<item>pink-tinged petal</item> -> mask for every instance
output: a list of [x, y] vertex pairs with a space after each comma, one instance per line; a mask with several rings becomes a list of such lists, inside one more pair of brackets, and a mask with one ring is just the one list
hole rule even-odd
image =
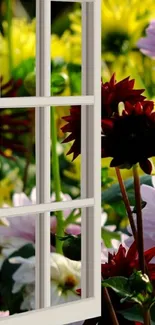
[[143, 201], [147, 202], [147, 204], [148, 204], [155, 208], [155, 188], [152, 187], [147, 185], [142, 185], [141, 188], [141, 194]]
[[27, 206], [32, 204], [32, 203], [29, 199], [25, 194], [26, 193], [20, 192], [22, 193], [16, 193], [13, 195], [13, 199], [12, 197], [14, 207], [23, 206]]
[[9, 311], [0, 311], [0, 317], [6, 317], [10, 315]]
[[81, 234], [81, 226], [73, 224], [71, 224], [68, 226], [67, 227], [65, 231], [67, 234], [77, 235]]
[[56, 234], [57, 224], [57, 220], [56, 216], [52, 216], [51, 219], [51, 232], [54, 234]]

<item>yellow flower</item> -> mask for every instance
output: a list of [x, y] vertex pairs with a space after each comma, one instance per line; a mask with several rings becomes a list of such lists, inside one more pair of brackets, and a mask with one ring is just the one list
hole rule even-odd
[[[142, 2], [139, 0], [102, 0], [101, 16], [102, 22], [102, 44], [103, 54], [109, 54], [104, 57], [110, 61], [114, 59], [116, 55], [122, 54], [127, 52], [135, 46], [137, 41], [142, 34], [146, 26], [149, 22], [151, 18], [155, 17], [155, 4], [154, 0], [145, 0]], [[81, 10], [76, 10], [75, 12], [69, 15], [71, 22], [71, 29], [75, 38], [75, 36], [78, 38], [78, 46], [81, 46]]]
[[139, 0], [111, 0], [107, 1], [103, 0], [102, 3], [102, 39], [103, 51], [111, 52], [111, 59], [112, 55], [116, 55], [125, 53], [132, 49], [136, 44], [137, 41], [142, 34], [145, 27], [149, 22], [151, 18], [155, 15], [155, 4], [153, 0], [145, 0], [142, 2]]
[[[36, 24], [35, 19], [29, 22], [25, 19], [21, 19], [13, 18], [12, 22], [11, 37], [11, 45], [12, 49], [11, 54], [12, 55], [13, 67], [17, 67], [20, 63], [26, 59], [35, 57], [36, 49], [36, 27], [35, 29]], [[71, 33], [71, 32], [66, 30], [62, 36], [60, 37], [54, 34], [51, 35], [51, 58], [55, 59], [56, 58], [62, 58], [65, 62], [80, 63], [80, 59], [81, 51], [78, 45], [78, 38], [75, 34], [75, 38]], [[8, 43], [7, 38], [0, 33], [0, 59], [1, 75], [3, 75], [3, 83], [7, 82], [10, 77], [9, 74], [9, 56]], [[7, 34], [8, 23], [4, 20], [3, 25], [5, 34]]]

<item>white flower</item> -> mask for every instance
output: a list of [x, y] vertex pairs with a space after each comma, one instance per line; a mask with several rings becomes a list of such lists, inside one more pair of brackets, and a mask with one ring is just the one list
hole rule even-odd
[[[141, 188], [141, 192], [142, 200], [146, 202], [146, 206], [142, 209], [143, 225], [144, 245], [144, 249], [147, 250], [153, 247], [155, 247], [155, 188], [152, 187], [147, 185], [142, 185]], [[133, 242], [133, 236], [130, 236], [125, 242], [125, 244], [129, 247]], [[128, 231], [132, 234], [131, 229], [132, 228], [128, 227]], [[134, 214], [133, 214], [135, 222], [136, 220], [136, 215]], [[151, 261], [155, 263], [155, 258]]]
[[[81, 262], [71, 260], [67, 258], [62, 255], [55, 253], [51, 253], [51, 261], [50, 259], [51, 267], [51, 306], [52, 306], [80, 299], [76, 292], [76, 289], [80, 288], [81, 268]], [[35, 256], [26, 259], [19, 257], [10, 258], [10, 263], [17, 263], [17, 264], [21, 263], [21, 265], [13, 275], [13, 279], [15, 282], [13, 286], [12, 292], [16, 293], [25, 287], [25, 293], [23, 302], [21, 306], [21, 310], [29, 310], [35, 308]]]

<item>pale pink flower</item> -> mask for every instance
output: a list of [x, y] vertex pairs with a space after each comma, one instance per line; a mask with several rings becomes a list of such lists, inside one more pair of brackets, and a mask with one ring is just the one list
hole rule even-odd
[[[155, 247], [155, 188], [147, 185], [142, 185], [141, 188], [141, 194], [142, 200], [146, 202], [146, 206], [142, 209], [143, 223], [143, 228], [144, 246], [144, 250], [147, 250], [153, 247]], [[130, 236], [125, 242], [125, 244], [128, 246], [126, 247], [130, 247], [133, 242], [133, 236]], [[128, 228], [129, 233], [132, 234], [130, 226]], [[136, 222], [136, 216], [137, 215], [133, 214], [135, 222]], [[155, 263], [155, 257], [152, 261]]]
[[10, 312], [9, 314], [9, 311], [0, 311], [0, 319], [1, 317], [5, 317], [9, 316]]
[[146, 37], [142, 38], [138, 41], [137, 45], [141, 52], [147, 56], [152, 57], [150, 58], [155, 58], [155, 20], [152, 20], [150, 23], [149, 27], [146, 30]]

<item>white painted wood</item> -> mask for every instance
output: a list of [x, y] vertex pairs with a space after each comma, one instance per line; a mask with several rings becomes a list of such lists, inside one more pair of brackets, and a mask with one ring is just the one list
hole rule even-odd
[[0, 218], [3, 217], [11, 217], [30, 214], [30, 215], [33, 214], [41, 213], [49, 211], [62, 211], [69, 208], [71, 209], [87, 207], [95, 205], [94, 204], [94, 198], [89, 198], [87, 199], [78, 199], [74, 200], [49, 203], [39, 204], [21, 207], [1, 208], [0, 211]]
[[0, 98], [0, 108], [18, 108], [25, 107], [23, 108], [30, 107], [37, 107], [54, 106], [62, 106], [81, 105], [90, 105], [94, 103], [94, 97], [92, 96], [59, 96], [61, 97], [53, 96], [51, 97], [47, 96], [43, 96], [41, 97], [38, 96], [34, 97], [22, 97], [4, 98]]
[[[100, 316], [101, 312], [100, 252], [101, 246], [100, 238], [101, 198], [101, 174], [100, 158], [101, 148], [101, 130], [99, 126], [101, 122], [101, 83], [100, 79], [101, 63], [101, 17], [100, 0], [78, 0], [80, 1], [68, 0], [72, 2], [82, 2], [83, 18], [83, 31], [82, 84], [82, 96], [68, 97], [62, 97], [50, 96], [50, 54], [49, 50], [50, 30], [50, 0], [37, 0], [37, 74], [37, 90], [36, 97], [14, 98], [0, 98], [0, 108], [7, 108], [36, 107], [36, 146], [37, 168], [37, 204], [35, 205], [21, 207], [0, 209], [0, 217], [29, 215], [40, 213], [37, 223], [36, 238], [36, 256], [37, 260], [36, 265], [36, 309], [43, 308], [42, 309], [0, 319], [1, 325], [27, 325], [27, 322], [50, 325], [60, 325]], [[49, 211], [55, 211], [68, 209], [69, 208], [83, 208], [82, 219], [82, 241], [83, 245], [82, 252], [82, 298], [87, 298], [79, 301], [66, 304], [50, 308], [45, 308], [50, 306], [50, 280], [49, 276], [50, 266], [49, 250], [50, 238], [48, 231], [49, 225]], [[82, 105], [82, 166], [81, 199], [70, 201], [50, 203], [50, 156], [49, 152], [50, 144], [50, 129], [49, 106], [69, 106], [71, 105]], [[43, 269], [39, 269], [41, 264]]]
[[94, 105], [82, 107], [83, 128], [82, 131], [82, 171], [81, 175], [82, 197], [95, 197], [95, 203], [93, 207], [82, 210], [82, 256], [83, 254], [82, 267], [83, 275], [82, 279], [83, 297], [89, 297], [94, 296], [96, 300], [94, 307], [101, 304], [100, 300], [101, 298], [101, 273], [100, 269], [101, 249], [100, 235], [101, 215], [101, 135], [101, 131], [100, 127], [101, 121], [101, 77], [100, 73], [101, 69], [101, 26], [98, 22], [100, 21], [100, 2], [96, 1], [95, 3], [82, 3], [82, 13], [83, 49], [83, 80], [83, 91], [82, 95], [94, 95]]
[[[35, 280], [35, 299], [36, 309], [43, 308], [51, 306], [50, 272], [50, 211], [40, 213], [35, 223], [35, 253], [36, 257]], [[36, 96], [50, 96], [51, 73], [50, 70], [51, 59], [50, 55], [51, 23], [51, 4], [49, 0], [37, 0], [36, 3], [36, 77]], [[35, 109], [35, 122], [36, 140], [35, 138], [36, 146], [36, 200], [37, 204], [50, 203], [50, 183], [51, 179], [50, 170], [50, 106], [41, 106]]]
[[8, 317], [4, 318], [0, 318], [0, 321], [1, 325], [24, 325], [31, 324], [44, 325], [42, 324], [49, 325], [63, 325], [71, 323], [78, 321], [82, 321], [86, 319], [93, 318], [98, 316], [100, 312], [100, 306], [98, 306], [98, 310], [94, 308], [95, 299], [88, 298], [88, 299], [78, 301], [65, 304], [50, 308], [24, 313], [19, 315], [15, 315]]

